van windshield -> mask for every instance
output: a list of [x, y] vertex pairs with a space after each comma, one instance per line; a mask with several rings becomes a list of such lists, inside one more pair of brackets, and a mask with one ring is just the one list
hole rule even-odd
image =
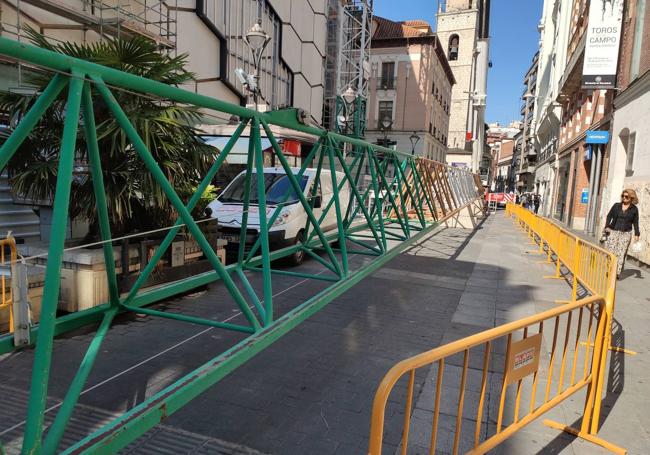
[[[290, 182], [285, 174], [275, 173], [264, 173], [264, 180], [266, 199], [267, 204], [280, 204], [284, 199], [285, 195], [289, 190], [289, 195], [286, 201], [287, 205], [298, 201], [298, 196], [291, 186]], [[245, 177], [245, 172], [236, 177], [232, 184], [227, 187], [217, 200], [223, 203], [244, 203]], [[251, 203], [258, 203], [257, 174], [253, 173], [251, 178], [250, 199]], [[299, 182], [301, 190], [304, 191], [307, 183], [308, 177], [303, 175]]]

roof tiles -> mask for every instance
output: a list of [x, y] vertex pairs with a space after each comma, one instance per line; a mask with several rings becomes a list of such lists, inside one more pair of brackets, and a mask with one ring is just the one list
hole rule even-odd
[[[395, 22], [378, 16], [374, 16], [377, 26], [373, 35], [373, 39], [393, 39], [412, 38], [433, 35], [430, 27], [428, 23], [422, 20], [414, 20], [399, 22]], [[427, 31], [421, 29], [426, 26]]]

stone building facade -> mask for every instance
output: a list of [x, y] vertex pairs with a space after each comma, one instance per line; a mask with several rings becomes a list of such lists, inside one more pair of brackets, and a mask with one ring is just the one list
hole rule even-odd
[[[29, 26], [54, 40], [76, 42], [95, 42], [111, 37], [125, 37], [141, 36], [156, 43], [161, 51], [173, 54], [188, 53], [188, 68], [196, 77], [185, 89], [233, 103], [244, 105], [251, 102], [235, 73], [236, 67], [252, 73], [251, 52], [242, 39], [252, 25], [261, 19], [261, 26], [271, 39], [262, 58], [259, 83], [262, 91], [261, 109], [273, 109], [291, 106], [304, 109], [314, 123], [321, 124], [323, 109], [324, 65], [327, 39], [326, 0], [128, 0], [104, 0], [100, 2], [89, 2], [85, 0], [53, 0], [45, 2], [0, 1], [0, 36], [27, 42], [25, 27]], [[28, 205], [16, 205], [7, 173], [0, 170], [0, 237], [10, 229], [18, 239], [40, 239], [45, 209], [40, 211], [41, 220]], [[29, 91], [22, 67], [3, 60], [0, 64], [0, 90]], [[210, 122], [226, 124], [230, 118], [211, 115]]]
[[446, 49], [447, 58], [457, 82], [452, 91], [449, 135], [447, 143], [449, 149], [448, 162], [460, 166], [466, 166], [477, 172], [486, 173], [487, 169], [479, 170], [485, 154], [489, 158], [489, 149], [484, 142], [485, 138], [485, 122], [484, 118], [487, 86], [487, 75], [489, 64], [488, 44], [489, 28], [489, 0], [447, 0], [443, 9], [441, 5], [437, 15], [436, 32], [440, 41]]
[[[188, 54], [188, 69], [196, 75], [194, 82], [185, 88], [237, 104], [246, 104], [246, 93], [234, 73], [236, 68], [252, 71], [250, 52], [242, 40], [246, 32], [260, 18], [262, 27], [271, 38], [262, 60], [260, 82], [264, 103], [271, 109], [289, 106], [300, 107], [310, 114], [314, 122], [320, 123], [322, 118], [327, 26], [326, 9], [327, 0], [166, 0], [131, 0], [127, 2], [115, 0], [104, 0], [101, 7], [90, 7], [86, 0], [61, 0], [45, 2], [19, 2], [13, 1], [4, 2], [2, 9], [0, 35], [25, 40], [24, 33], [20, 37], [19, 28], [28, 25], [54, 39], [78, 42], [91, 42], [101, 40], [103, 35], [114, 36], [121, 34], [125, 36], [140, 35], [158, 42], [162, 48], [170, 52]], [[4, 67], [0, 79], [0, 89], [15, 84], [17, 78], [10, 69]]]
[[[371, 72], [370, 76], [366, 138], [371, 142], [386, 143], [404, 152], [412, 151], [418, 155], [444, 162], [446, 157], [451, 93], [455, 80], [439, 39], [432, 31], [428, 23], [419, 20], [400, 22], [395, 22], [375, 16], [373, 20], [373, 35], [371, 44], [370, 61]], [[387, 116], [391, 121], [387, 129], [382, 124]], [[411, 136], [418, 136], [413, 148]]]

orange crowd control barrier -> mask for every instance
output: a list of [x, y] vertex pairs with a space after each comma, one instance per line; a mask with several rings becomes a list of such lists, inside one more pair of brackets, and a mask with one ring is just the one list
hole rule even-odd
[[[428, 446], [428, 453], [442, 452], [479, 454], [489, 451], [527, 425], [581, 390], [586, 390], [582, 420], [579, 430], [547, 419], [546, 425], [565, 431], [620, 454], [625, 454], [626, 450], [597, 437], [608, 347], [610, 342], [615, 290], [616, 258], [610, 253], [579, 238], [549, 221], [517, 205], [508, 204], [506, 210], [539, 246], [539, 252], [547, 255], [548, 261], [556, 263], [556, 277], [564, 276], [572, 281], [573, 299], [556, 308], [461, 339], [402, 361], [389, 370], [378, 387], [372, 409], [369, 455], [380, 455], [384, 446], [384, 436], [394, 429], [385, 427], [385, 417], [397, 415], [386, 411], [399, 403], [404, 403], [400, 437], [395, 436], [385, 444], [398, 445], [402, 454], [408, 453], [409, 445]], [[413, 411], [416, 374], [431, 374], [433, 387], [429, 391], [427, 381], [419, 393], [417, 417]]]
[[8, 312], [9, 332], [12, 333], [14, 329], [13, 306], [11, 283], [9, 278], [11, 273], [11, 266], [17, 261], [17, 253], [15, 239], [10, 236], [0, 240], [0, 317], [4, 312]]

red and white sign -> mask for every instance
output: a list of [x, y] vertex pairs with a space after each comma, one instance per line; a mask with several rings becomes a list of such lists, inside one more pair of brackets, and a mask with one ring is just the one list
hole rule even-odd
[[282, 146], [282, 149], [285, 155], [289, 155], [299, 157], [301, 156], [301, 143], [298, 141], [288, 139], [284, 139]]
[[515, 203], [515, 197], [514, 193], [486, 193], [485, 198], [486, 202], [501, 202], [505, 203], [508, 202]]

